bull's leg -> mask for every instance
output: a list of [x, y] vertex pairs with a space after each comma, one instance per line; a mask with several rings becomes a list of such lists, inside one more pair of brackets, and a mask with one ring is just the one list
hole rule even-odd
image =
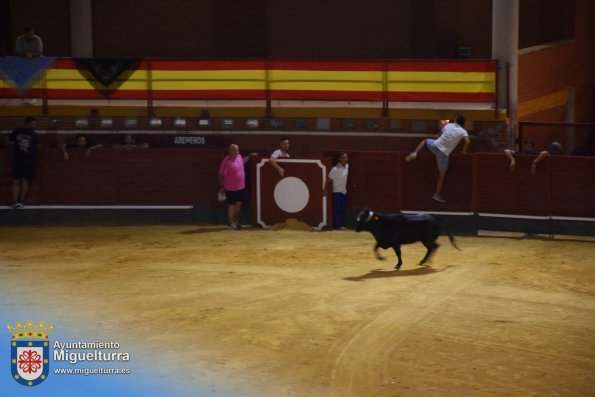
[[398, 260], [397, 264], [395, 265], [395, 269], [399, 270], [401, 268], [402, 264], [401, 252], [400, 245], [394, 245], [393, 248], [397, 256]]
[[427, 250], [426, 254], [419, 264], [420, 265], [424, 265], [438, 248], [440, 246], [434, 241], [431, 240], [427, 241], [422, 241], [423, 245], [425, 246]]
[[380, 244], [376, 244], [374, 248], [374, 252], [378, 260], [383, 260], [386, 258], [384, 258], [380, 255], [378, 251], [379, 245]]

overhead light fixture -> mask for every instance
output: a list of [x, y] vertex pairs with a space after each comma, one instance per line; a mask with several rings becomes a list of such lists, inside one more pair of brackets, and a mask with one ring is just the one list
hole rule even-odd
[[222, 119], [222, 125], [221, 123], [222, 128], [228, 129], [233, 127], [234, 124], [234, 120], [229, 118], [224, 118], [226, 119]]
[[378, 120], [372, 119], [367, 119], [366, 122], [366, 128], [369, 129], [378, 129], [379, 125]]
[[111, 118], [102, 118], [100, 122], [101, 129], [102, 128], [112, 128], [113, 126], [113, 119]]
[[135, 118], [129, 118], [125, 119], [124, 125], [126, 129], [134, 129], [138, 128], [138, 120]]
[[89, 127], [89, 120], [86, 118], [79, 118], [75, 119], [75, 127], [79, 129], [85, 129]]
[[390, 122], [390, 129], [392, 130], [396, 130], [401, 129], [401, 120], [399, 119], [391, 119]]
[[282, 119], [274, 118], [270, 120], [271, 127], [274, 128], [279, 129], [283, 127], [283, 121]]
[[296, 118], [293, 123], [294, 127], [294, 128], [301, 129], [306, 128], [306, 120], [302, 118]]
[[151, 117], [149, 121], [149, 124], [151, 128], [158, 128], [162, 127], [162, 119], [158, 117]]
[[182, 117], [176, 117], [174, 120], [174, 126], [177, 128], [185, 128], [187, 124], [186, 121], [186, 119]]
[[330, 129], [330, 119], [328, 118], [318, 118], [316, 124], [317, 129], [322, 130], [326, 130]]
[[258, 128], [259, 126], [259, 120], [257, 119], [247, 119], [246, 122], [246, 127], [249, 128]]
[[353, 129], [355, 125], [354, 121], [350, 119], [341, 119], [340, 124], [340, 128], [343, 129]]

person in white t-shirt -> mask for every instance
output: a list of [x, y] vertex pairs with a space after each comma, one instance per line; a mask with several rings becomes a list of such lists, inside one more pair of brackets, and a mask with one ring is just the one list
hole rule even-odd
[[436, 157], [439, 174], [436, 186], [436, 190], [432, 198], [437, 201], [442, 203], [446, 202], [441, 193], [445, 176], [448, 168], [449, 156], [462, 139], [465, 143], [461, 152], [465, 154], [470, 143], [468, 132], [464, 129], [465, 119], [463, 116], [457, 116], [454, 123], [450, 123], [446, 120], [441, 121], [442, 128], [441, 135], [436, 139], [426, 139], [421, 142], [415, 150], [406, 157], [406, 161], [413, 161], [425, 145]]
[[324, 192], [326, 195], [326, 191], [332, 182], [333, 190], [333, 227], [337, 230], [345, 230], [344, 223], [344, 216], [347, 203], [347, 182], [349, 171], [348, 157], [347, 153], [343, 152], [339, 155], [337, 164], [333, 167], [329, 173]]
[[285, 171], [279, 164], [276, 160], [279, 158], [289, 158], [290, 156], [288, 152], [290, 144], [288, 138], [282, 137], [279, 143], [279, 149], [275, 150], [271, 155], [270, 160], [271, 165], [277, 170], [281, 178], [283, 178], [285, 174]]

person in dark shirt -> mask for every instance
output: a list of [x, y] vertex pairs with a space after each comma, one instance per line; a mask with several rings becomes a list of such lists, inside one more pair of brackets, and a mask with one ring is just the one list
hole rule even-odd
[[530, 140], [524, 140], [522, 151], [516, 152], [510, 149], [505, 149], [504, 152], [505, 156], [511, 161], [509, 166], [511, 171], [515, 171], [516, 162], [513, 154], [532, 155], [537, 155], [540, 153], [535, 150], [535, 145], [534, 141]]
[[23, 208], [29, 188], [29, 184], [34, 178], [37, 161], [38, 135], [35, 129], [36, 119], [33, 117], [25, 117], [23, 126], [17, 128], [13, 130], [10, 136], [10, 141], [13, 147], [12, 172], [13, 183], [12, 184], [12, 196], [14, 203], [12, 208], [17, 209]]
[[[537, 156], [533, 161], [531, 167], [531, 173], [535, 174], [537, 170], [537, 166], [545, 157], [549, 157], [553, 155], [558, 155], [562, 154], [562, 145], [558, 142], [553, 142], [548, 146], [548, 150], [546, 150], [539, 152], [535, 151], [535, 149], [533, 141], [528, 140], [524, 142], [523, 151], [516, 154], [533, 155]], [[514, 156], [515, 152], [509, 149], [507, 149], [503, 152], [510, 161], [510, 168], [513, 172], [515, 168], [515, 161]]]
[[131, 134], [126, 134], [123, 139], [123, 143], [117, 143], [112, 146], [114, 148], [118, 149], [133, 150], [146, 149], [150, 148], [148, 143], [141, 143], [137, 144]]
[[549, 157], [553, 155], [561, 155], [563, 151], [562, 150], [562, 145], [558, 142], [553, 142], [548, 146], [548, 150], [542, 151], [539, 154], [536, 159], [532, 162], [531, 171], [532, 174], [535, 174], [537, 170], [537, 166], [545, 157]]
[[24, 29], [24, 33], [17, 38], [15, 48], [15, 55], [23, 57], [30, 58], [42, 56], [43, 50], [43, 43], [40, 37], [35, 34], [34, 29], [29, 27]]
[[70, 156], [67, 150], [68, 148], [85, 149], [85, 157], [89, 157], [92, 151], [103, 147], [103, 144], [90, 144], [87, 139], [85, 135], [77, 135], [76, 140], [74, 145], [69, 145], [65, 143], [61, 145], [62, 150], [63, 154], [64, 160], [69, 161]]

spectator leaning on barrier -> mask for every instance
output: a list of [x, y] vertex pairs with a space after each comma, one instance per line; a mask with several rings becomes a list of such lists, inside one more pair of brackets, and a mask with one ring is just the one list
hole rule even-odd
[[509, 166], [511, 171], [514, 171], [516, 165], [516, 161], [513, 154], [532, 155], [537, 155], [540, 153], [535, 150], [535, 146], [534, 141], [530, 140], [525, 140], [523, 143], [523, 147], [521, 152], [516, 153], [516, 152], [510, 149], [505, 149], [504, 152], [505, 156], [511, 161]]
[[248, 156], [242, 157], [238, 145], [234, 144], [230, 144], [228, 151], [229, 154], [222, 160], [219, 170], [218, 179], [219, 177], [219, 194], [225, 192], [225, 197], [228, 202], [227, 216], [228, 218], [228, 229], [241, 229], [241, 225], [238, 219], [238, 217], [242, 204], [245, 199], [245, 175], [244, 164], [248, 162], [251, 156], [257, 155], [257, 153], [252, 153]]
[[441, 126], [443, 126], [440, 136], [436, 139], [424, 139], [413, 152], [406, 156], [406, 161], [412, 161], [417, 158], [420, 151], [426, 146], [436, 157], [439, 174], [436, 185], [436, 190], [432, 198], [437, 201], [442, 203], [446, 202], [441, 193], [445, 176], [448, 168], [449, 161], [449, 157], [452, 152], [457, 146], [462, 139], [465, 143], [461, 152], [465, 154], [470, 143], [468, 132], [464, 129], [465, 119], [463, 116], [457, 116], [454, 123], [451, 123], [447, 120], [441, 120]]
[[[15, 45], [15, 55], [22, 57], [29, 58], [40, 57], [43, 53], [43, 43], [40, 37], [35, 34], [33, 29], [29, 27], [24, 29], [24, 33], [17, 38]], [[33, 105], [38, 101], [33, 98], [23, 98], [22, 102], [24, 106], [25, 105]]]
[[144, 143], [136, 144], [134, 139], [131, 134], [126, 134], [124, 137], [123, 143], [117, 143], [113, 145], [113, 148], [120, 149], [133, 150], [142, 149], [146, 149], [150, 148], [148, 143]]
[[290, 145], [289, 139], [285, 137], [281, 137], [279, 144], [279, 149], [275, 150], [271, 155], [270, 160], [271, 164], [278, 172], [281, 178], [283, 178], [285, 174], [285, 170], [280, 166], [276, 159], [281, 158], [289, 158], [290, 156], [288, 152]]
[[68, 161], [70, 157], [67, 148], [86, 149], [85, 154], [86, 157], [89, 157], [92, 151], [103, 147], [102, 143], [89, 146], [85, 135], [77, 135], [76, 140], [74, 145], [68, 145], [65, 143], [61, 145], [63, 156], [65, 161]]
[[17, 38], [15, 48], [15, 55], [30, 58], [35, 57], [42, 56], [43, 52], [43, 43], [40, 37], [35, 34], [33, 29], [28, 27], [29, 28], [25, 28], [24, 33]]
[[553, 155], [558, 155], [562, 154], [562, 145], [558, 142], [552, 142], [549, 146], [547, 151], [541, 151], [536, 159], [532, 162], [531, 169], [531, 174], [535, 174], [537, 170], [537, 166], [545, 157], [549, 157]]
[[531, 173], [535, 174], [537, 170], [537, 165], [546, 157], [553, 155], [558, 155], [562, 153], [562, 145], [558, 142], [552, 142], [549, 146], [547, 151], [543, 151], [539, 152], [535, 151], [534, 142], [530, 140], [526, 140], [523, 144], [523, 149], [521, 152], [517, 153], [509, 149], [505, 149], [504, 152], [505, 156], [510, 160], [510, 167], [511, 171], [514, 171], [516, 162], [513, 154], [537, 155], [537, 156], [531, 165]]
[[13, 182], [12, 187], [13, 209], [19, 209], [24, 207], [30, 183], [34, 178], [36, 165], [37, 165], [38, 133], [35, 130], [36, 119], [33, 117], [25, 117], [23, 126], [17, 128], [13, 130], [10, 136], [10, 141], [13, 146], [12, 175]]

